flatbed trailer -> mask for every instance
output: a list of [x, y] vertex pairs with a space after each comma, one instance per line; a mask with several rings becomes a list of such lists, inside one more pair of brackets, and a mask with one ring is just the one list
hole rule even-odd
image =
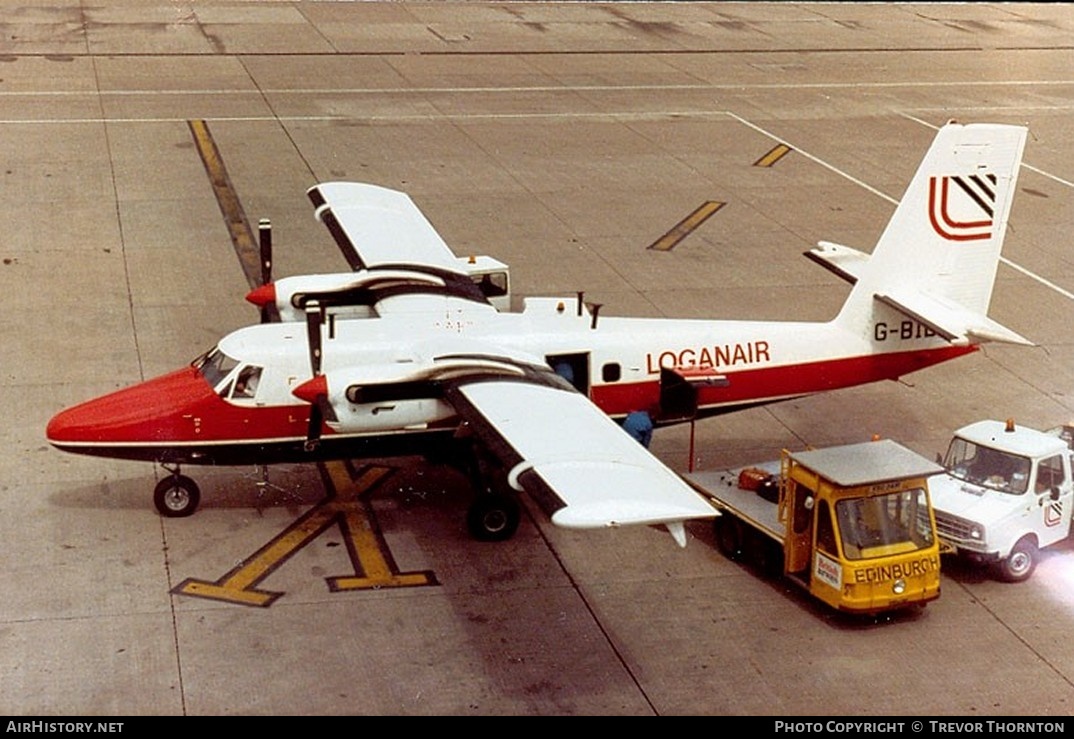
[[754, 561], [769, 572], [783, 575], [835, 609], [851, 613], [872, 614], [926, 604], [940, 596], [940, 546], [928, 490], [928, 478], [943, 468], [892, 440], [875, 441], [798, 452], [782, 451], [781, 459], [729, 470], [689, 472], [683, 476], [722, 513], [714, 522], [717, 547], [730, 559]]

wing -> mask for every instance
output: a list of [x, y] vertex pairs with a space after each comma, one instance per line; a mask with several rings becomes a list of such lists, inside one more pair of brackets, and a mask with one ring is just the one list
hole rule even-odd
[[326, 225], [353, 270], [389, 266], [422, 267], [459, 274], [464, 274], [455, 255], [407, 194], [370, 184], [347, 182], [330, 182], [319, 184], [309, 189], [306, 194], [314, 205], [316, 217]]
[[281, 314], [292, 314], [286, 306], [299, 292], [303, 301], [315, 301], [328, 306], [371, 306], [380, 317], [393, 313], [426, 313], [453, 310], [488, 312], [496, 310], [461, 260], [454, 254], [407, 194], [369, 184], [346, 182], [328, 182], [311, 188], [306, 192], [316, 209], [315, 216], [326, 225], [355, 274], [300, 276], [285, 285], [278, 282], [275, 293]]
[[508, 471], [508, 482], [515, 489], [529, 493], [556, 525], [572, 528], [592, 528], [639, 524], [665, 524], [681, 546], [685, 546], [684, 520], [717, 517], [717, 511], [680, 478], [584, 396], [573, 389], [515, 379], [499, 378], [457, 382], [445, 387], [445, 397]]

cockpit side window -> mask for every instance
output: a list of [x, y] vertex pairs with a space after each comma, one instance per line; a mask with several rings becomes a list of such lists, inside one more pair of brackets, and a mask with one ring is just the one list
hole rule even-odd
[[246, 365], [239, 372], [231, 392], [231, 399], [253, 399], [255, 398], [262, 371], [261, 367], [253, 365]]

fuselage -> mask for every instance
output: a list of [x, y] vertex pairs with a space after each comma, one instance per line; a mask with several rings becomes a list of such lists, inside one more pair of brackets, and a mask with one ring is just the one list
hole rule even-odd
[[521, 313], [498, 313], [489, 306], [447, 298], [442, 312], [408, 311], [404, 300], [377, 317], [330, 320], [323, 329], [321, 370], [328, 380], [344, 373], [351, 384], [394, 384], [390, 402], [350, 403], [343, 399], [321, 425], [318, 445], [307, 444], [312, 406], [292, 393], [313, 377], [305, 322], [257, 324], [228, 334], [214, 349], [185, 368], [65, 410], [50, 420], [46, 437], [56, 447], [74, 453], [172, 463], [237, 464], [303, 461], [329, 457], [352, 457], [423, 453], [425, 446], [451, 438], [459, 424], [453, 409], [424, 382], [407, 383], [413, 369], [447, 355], [501, 355], [563, 369], [573, 384], [607, 414], [618, 419], [637, 409], [649, 411], [659, 426], [800, 396], [901, 376], [975, 350], [973, 345], [954, 345], [918, 329], [852, 333], [834, 322], [719, 321], [648, 318], [594, 317], [570, 299], [530, 299]]

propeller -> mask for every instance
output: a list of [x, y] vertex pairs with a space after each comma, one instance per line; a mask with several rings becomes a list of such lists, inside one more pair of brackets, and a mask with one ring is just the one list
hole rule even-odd
[[247, 295], [246, 299], [259, 307], [261, 323], [268, 323], [280, 319], [275, 305], [276, 301], [275, 287], [272, 283], [272, 247], [271, 224], [269, 219], [262, 218], [259, 223], [260, 281], [260, 285]]
[[269, 219], [264, 218], [259, 221], [259, 240], [261, 267], [261, 284], [265, 285], [271, 282], [272, 268], [272, 247], [271, 224]]
[[321, 429], [325, 414], [322, 407], [328, 403], [327, 378], [321, 373], [323, 356], [322, 335], [322, 326], [324, 322], [324, 308], [317, 304], [309, 304], [306, 311], [308, 342], [312, 379], [295, 388], [293, 394], [311, 404], [308, 432], [304, 447], [307, 452], [312, 452], [319, 446]]

